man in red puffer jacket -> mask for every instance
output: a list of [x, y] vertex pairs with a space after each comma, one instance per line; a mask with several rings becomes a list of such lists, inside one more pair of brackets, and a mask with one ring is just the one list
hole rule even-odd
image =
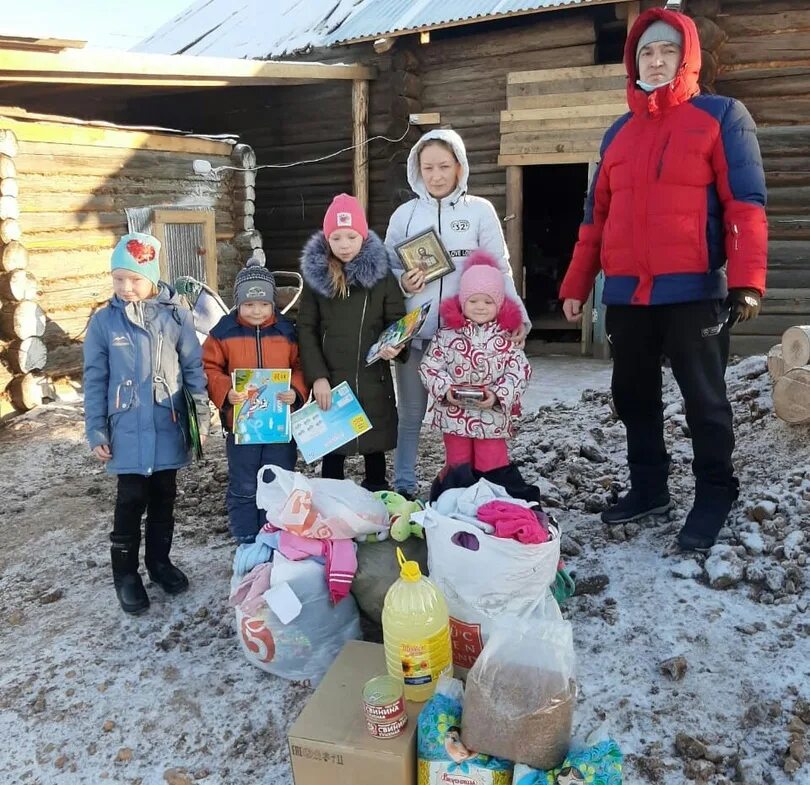
[[629, 33], [625, 51], [629, 112], [614, 123], [603, 138], [599, 163], [589, 192], [579, 238], [560, 293], [566, 318], [577, 322], [600, 267], [605, 273], [606, 330], [614, 353], [612, 392], [617, 412], [626, 427], [631, 491], [601, 517], [606, 524], [617, 524], [668, 511], [671, 505], [667, 484], [669, 461], [663, 438], [661, 355], [667, 355], [682, 393], [694, 449], [695, 502], [677, 539], [683, 550], [703, 550], [712, 546], [739, 492], [731, 459], [735, 439], [724, 377], [729, 347], [729, 325], [757, 316], [765, 286], [767, 248], [766, 187], [754, 122], [743, 105], [732, 98], [701, 94], [698, 84], [701, 56], [697, 30], [691, 18], [665, 9], [652, 9], [640, 15]]

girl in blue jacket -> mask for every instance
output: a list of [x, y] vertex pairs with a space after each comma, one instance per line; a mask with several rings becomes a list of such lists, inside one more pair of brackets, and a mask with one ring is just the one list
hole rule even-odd
[[134, 615], [145, 611], [150, 604], [137, 569], [142, 517], [146, 510], [145, 566], [151, 580], [172, 595], [188, 588], [188, 578], [168, 559], [173, 536], [177, 470], [191, 462], [188, 416], [183, 387], [193, 396], [202, 439], [208, 431], [209, 413], [200, 347], [190, 313], [166, 284], [159, 281], [159, 241], [148, 234], [134, 233], [123, 236], [114, 249], [111, 262], [114, 295], [106, 306], [91, 317], [84, 346], [85, 426], [90, 447], [111, 473], [119, 477], [111, 541], [111, 563], [116, 594], [123, 610]]

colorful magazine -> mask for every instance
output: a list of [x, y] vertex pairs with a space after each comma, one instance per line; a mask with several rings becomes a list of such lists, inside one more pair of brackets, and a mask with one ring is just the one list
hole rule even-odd
[[291, 369], [237, 369], [232, 372], [233, 387], [236, 391], [247, 393], [248, 399], [234, 406], [233, 431], [236, 445], [278, 443], [286, 443], [291, 440], [290, 421], [290, 406], [277, 400], [277, 393], [289, 391], [291, 383]]
[[291, 424], [292, 434], [306, 463], [311, 463], [370, 430], [373, 427], [347, 382], [343, 382], [332, 389], [332, 403], [330, 408], [324, 412], [314, 400], [291, 415]]
[[431, 306], [431, 303], [425, 303], [419, 307], [407, 313], [402, 318], [385, 328], [378, 339], [370, 348], [366, 358], [367, 367], [380, 359], [380, 351], [387, 346], [396, 347], [414, 338], [424, 324]]

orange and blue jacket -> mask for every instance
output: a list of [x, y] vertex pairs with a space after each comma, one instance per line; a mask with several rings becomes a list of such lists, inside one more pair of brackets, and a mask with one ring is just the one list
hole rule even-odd
[[[701, 60], [700, 42], [694, 21], [682, 14], [658, 8], [641, 13], [631, 30], [625, 48], [629, 112], [616, 121], [604, 136], [599, 163], [586, 201], [585, 212], [573, 258], [559, 296], [586, 301], [600, 267], [605, 275], [603, 302], [607, 305], [655, 305], [725, 298], [728, 288], [752, 288], [764, 293], [767, 261], [766, 185], [754, 121], [743, 105], [733, 98], [701, 94], [698, 82]], [[636, 46], [645, 28], [661, 19], [683, 33], [683, 60], [672, 82], [649, 93], [637, 86]]]
[[306, 402], [309, 392], [300, 365], [299, 350], [295, 328], [291, 322], [276, 313], [260, 326], [253, 326], [243, 322], [235, 310], [220, 319], [203, 344], [203, 363], [210, 399], [224, 415], [223, 424], [229, 431], [232, 427], [233, 408], [226, 398], [232, 386], [232, 370], [243, 368], [275, 368], [292, 370], [291, 387], [298, 394], [294, 409]]

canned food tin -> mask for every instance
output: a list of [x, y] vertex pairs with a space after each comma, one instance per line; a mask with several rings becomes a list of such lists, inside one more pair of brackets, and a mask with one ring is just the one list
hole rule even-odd
[[368, 681], [363, 688], [363, 706], [369, 733], [378, 738], [391, 738], [397, 736], [404, 728], [407, 722], [407, 717], [403, 695], [403, 683], [389, 675], [375, 677]]

